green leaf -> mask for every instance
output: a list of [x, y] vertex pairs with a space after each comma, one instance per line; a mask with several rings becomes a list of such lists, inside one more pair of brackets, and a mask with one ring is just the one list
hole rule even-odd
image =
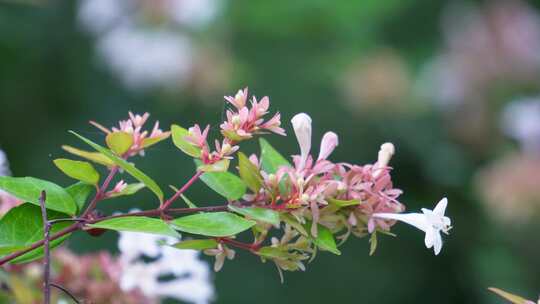
[[95, 185], [99, 183], [100, 175], [90, 163], [83, 161], [76, 161], [68, 159], [64, 159], [60, 158], [53, 161], [56, 166], [64, 173], [68, 176], [72, 178], [76, 179], [89, 184]]
[[198, 208], [192, 201], [183, 194], [181, 194], [181, 197], [189, 208]]
[[[18, 264], [31, 262], [36, 260], [42, 258], [44, 254], [44, 250], [42, 246], [38, 248], [22, 255], [12, 260], [10, 263], [14, 264]], [[53, 249], [61, 245], [71, 234], [69, 234], [61, 237], [50, 242], [49, 245], [49, 249]], [[54, 224], [57, 225], [59, 224]]]
[[315, 241], [316, 244], [320, 249], [328, 251], [337, 255], [341, 255], [341, 253], [337, 248], [337, 246], [333, 235], [331, 231], [327, 228], [321, 225], [319, 225], [318, 230], [318, 235]]
[[255, 193], [258, 193], [261, 188], [263, 184], [263, 179], [258, 168], [252, 163], [244, 153], [238, 151], [239, 168], [239, 172], [240, 176], [245, 183], [249, 189]]
[[94, 162], [105, 166], [110, 167], [114, 166], [114, 163], [108, 158], [104, 155], [98, 152], [91, 152], [78, 149], [70, 146], [65, 145], [61, 148], [68, 152], [75, 155], [89, 160]]
[[171, 246], [178, 249], [185, 249], [202, 250], [216, 248], [218, 244], [218, 242], [213, 239], [206, 239], [202, 240], [188, 240], [177, 243]]
[[[183, 194], [180, 195], [183, 200], [189, 208], [198, 208], [188, 197]], [[168, 186], [176, 192], [180, 191], [179, 190], [179, 189], [172, 185], [170, 185]]]
[[106, 135], [106, 142], [108, 147], [115, 153], [120, 156], [121, 156], [129, 150], [133, 144], [133, 136], [126, 132], [114, 132]]
[[262, 137], [259, 141], [261, 150], [261, 165], [263, 170], [267, 173], [275, 173], [279, 167], [284, 166], [291, 166], [291, 164], [264, 139]]
[[19, 199], [40, 206], [39, 199], [41, 195], [41, 191], [46, 191], [46, 207], [49, 209], [73, 215], [76, 213], [77, 209], [76, 203], [66, 190], [56, 184], [43, 180], [31, 177], [16, 177], [0, 176], [0, 189], [1, 189], [11, 194]]
[[215, 163], [206, 165], [202, 165], [198, 166], [197, 170], [204, 172], [223, 172], [227, 171], [229, 167], [230, 161], [229, 159], [224, 159]]
[[[245, 194], [246, 190], [246, 186], [242, 180], [237, 176], [229, 172], [205, 172], [200, 178], [207, 186], [219, 194], [226, 198], [230, 200], [236, 200], [240, 198]], [[196, 165], [198, 166], [201, 164], [200, 160], [195, 160]]]
[[[341, 253], [338, 249], [332, 232], [326, 227], [318, 224], [318, 233], [316, 238], [311, 237], [313, 241], [321, 250], [325, 250], [337, 255], [341, 255]], [[309, 231], [311, 230], [311, 222], [306, 223], [306, 230]]]
[[232, 213], [226, 212], [217, 212], [213, 213], [203, 213], [186, 216], [171, 221], [171, 224], [178, 230], [189, 233], [215, 237], [223, 237], [235, 235], [250, 228], [256, 224], [256, 221], [247, 220]]
[[109, 197], [115, 197], [132, 195], [136, 193], [140, 190], [146, 187], [144, 183], [132, 183], [134, 184], [129, 184], [121, 191], [116, 193], [112, 193]]
[[198, 159], [201, 155], [201, 148], [197, 147], [184, 138], [190, 134], [188, 130], [177, 125], [172, 124], [171, 129], [172, 137], [174, 145], [187, 154]]
[[319, 225], [318, 230], [318, 235], [315, 241], [316, 244], [320, 249], [328, 251], [337, 255], [341, 255], [341, 253], [337, 248], [337, 246], [335, 240], [331, 231], [327, 228], [321, 225]]
[[[25, 203], [10, 210], [0, 221], [0, 255], [5, 255], [28, 247], [39, 240], [43, 239], [44, 235], [42, 216], [40, 207], [33, 205], [29, 203]], [[25, 256], [25, 259], [32, 258], [39, 258], [42, 250], [36, 249], [22, 256], [17, 260], [21, 261]], [[68, 215], [50, 210], [47, 210], [48, 219], [68, 218]], [[68, 222], [61, 222], [52, 226], [51, 231], [51, 235], [72, 224]], [[62, 240], [51, 241], [51, 246], [60, 244]]]
[[534, 302], [521, 297], [507, 292], [497, 288], [496, 288], [491, 287], [487, 289], [495, 293], [501, 297], [515, 304], [525, 304], [534, 303]]
[[145, 138], [142, 143], [142, 147], [145, 148], [147, 148], [160, 142], [168, 138], [171, 135], [167, 132], [165, 132], [160, 135], [160, 136]]
[[361, 204], [361, 201], [353, 199], [354, 200], [345, 200], [333, 199], [331, 198], [327, 201], [331, 204], [341, 208], [344, 207], [353, 206]]
[[126, 216], [102, 221], [88, 226], [95, 228], [100, 228], [113, 230], [118, 231], [125, 231], [146, 233], [166, 236], [179, 237], [178, 233], [167, 224], [167, 223], [160, 219], [140, 216]]
[[78, 208], [78, 212], [77, 213], [81, 211], [84, 207], [87, 199], [90, 194], [95, 188], [94, 186], [82, 182], [78, 182], [78, 183], [72, 185], [66, 188], [66, 190], [71, 196], [74, 200]]
[[132, 164], [114, 154], [109, 150], [103, 147], [80, 135], [73, 131], [69, 131], [73, 134], [79, 138], [99, 152], [104, 155], [117, 165], [123, 169], [135, 178], [146, 185], [158, 198], [162, 203], [163, 199], [163, 192], [155, 182], [155, 181], [138, 169]]
[[295, 257], [295, 255], [287, 251], [285, 248], [281, 247], [272, 247], [266, 246], [268, 247], [262, 247], [255, 253], [262, 257], [270, 259], [290, 259]]
[[230, 210], [243, 215], [252, 219], [272, 224], [273, 225], [279, 225], [280, 221], [280, 216], [278, 212], [271, 209], [258, 207], [239, 207], [232, 205], [227, 205]]
[[309, 236], [305, 228], [302, 224], [297, 221], [295, 217], [289, 214], [285, 213], [281, 213], [280, 216], [281, 220], [292, 227], [302, 235], [306, 237], [310, 237]]
[[369, 242], [370, 244], [370, 250], [369, 254], [370, 256], [374, 254], [377, 248], [378, 241], [377, 238], [377, 234], [375, 230], [371, 235]]

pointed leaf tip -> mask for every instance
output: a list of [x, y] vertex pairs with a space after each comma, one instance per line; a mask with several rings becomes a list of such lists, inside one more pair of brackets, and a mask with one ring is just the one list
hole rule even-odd
[[118, 166], [123, 169], [135, 178], [146, 185], [158, 198], [162, 203], [164, 194], [156, 182], [132, 164], [121, 158], [116, 155], [109, 150], [80, 135], [73, 131], [68, 131], [73, 134], [80, 139], [105, 156]]
[[282, 166], [292, 166], [275, 148], [271, 146], [269, 142], [262, 138], [259, 140], [261, 152], [261, 166], [264, 171], [268, 173], [274, 173]]
[[95, 185], [99, 183], [100, 176], [92, 164], [84, 161], [76, 161], [68, 159], [61, 158], [59, 159], [55, 159], [53, 162], [60, 170], [68, 176], [75, 179], [79, 180], [88, 184]]

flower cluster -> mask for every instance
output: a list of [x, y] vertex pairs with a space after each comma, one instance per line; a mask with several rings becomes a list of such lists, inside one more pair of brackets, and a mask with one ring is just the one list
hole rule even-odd
[[[293, 165], [283, 164], [275, 168], [269, 168], [254, 154], [248, 158], [254, 172], [251, 172], [260, 179], [260, 187], [253, 189], [253, 193], [244, 195], [244, 205], [269, 209], [279, 212], [285, 224], [281, 239], [273, 238], [271, 248], [286, 254], [277, 258], [272, 254], [272, 259], [281, 270], [303, 270], [304, 266], [302, 262], [316, 251], [319, 234], [335, 234], [345, 231], [340, 237], [344, 242], [351, 233], [360, 237], [369, 234], [376, 239], [376, 232], [389, 233], [397, 219], [413, 225], [426, 233], [426, 244], [428, 248], [434, 247], [435, 254], [439, 253], [442, 246], [441, 231], [447, 233], [450, 228], [450, 218], [443, 216], [446, 205], [446, 198], [432, 211], [423, 208], [423, 214], [397, 214], [405, 210], [404, 205], [397, 200], [403, 191], [394, 188], [391, 177], [389, 163], [395, 152], [394, 146], [390, 143], [386, 143], [381, 146], [376, 162], [372, 164], [360, 165], [341, 162], [335, 163], [328, 159], [339, 143], [338, 136], [333, 132], [326, 132], [322, 139], [317, 159], [311, 156], [312, 138], [312, 119], [306, 113], [299, 113], [291, 120], [300, 148], [300, 155], [293, 155]], [[217, 255], [216, 268], [220, 269], [226, 256], [231, 258], [235, 255], [227, 256], [225, 247], [220, 250], [215, 249], [212, 255]], [[267, 226], [255, 239], [254, 247], [261, 245], [271, 227]], [[244, 92], [240, 91], [236, 98], [228, 101], [242, 107]], [[266, 254], [259, 253], [264, 259]]]
[[[163, 132], [160, 128], [159, 121], [156, 121], [150, 133], [148, 130], [143, 130], [143, 128], [150, 115], [149, 113], [144, 113], [143, 115], [135, 114], [129, 111], [129, 118], [125, 120], [121, 120], [118, 127], [113, 127], [109, 129], [94, 121], [90, 121], [90, 123], [102, 131], [108, 136], [112, 134], [128, 134], [131, 139], [127, 139], [127, 143], [125, 149], [121, 155], [126, 158], [137, 155], [144, 155], [144, 149], [156, 143], [169, 137], [171, 132]], [[112, 145], [108, 142], [109, 146]]]
[[208, 134], [210, 129], [208, 124], [205, 129], [201, 130], [200, 126], [197, 124], [188, 129], [189, 133], [184, 139], [195, 147], [200, 150], [200, 157], [201, 161], [205, 164], [212, 164], [221, 160], [226, 159], [232, 159], [231, 155], [235, 153], [239, 148], [238, 146], [234, 145], [234, 142], [226, 138], [224, 138], [221, 144], [218, 140], [215, 140], [215, 150], [211, 151], [210, 147], [207, 141]]
[[[225, 100], [235, 108], [226, 111], [227, 120], [221, 124], [221, 132], [224, 137], [221, 142], [215, 139], [215, 150], [211, 151], [207, 139], [210, 128], [209, 124], [203, 129], [197, 124], [189, 128], [187, 133], [182, 139], [188, 142], [195, 150], [190, 155], [197, 157], [206, 165], [213, 164], [223, 160], [232, 159], [232, 155], [239, 149], [238, 143], [245, 140], [252, 139], [255, 135], [270, 132], [285, 136], [285, 131], [281, 126], [280, 115], [278, 112], [270, 119], [265, 122], [264, 117], [268, 112], [270, 104], [269, 99], [266, 95], [259, 102], [254, 95], [250, 103], [251, 107], [248, 106], [248, 89], [240, 90], [235, 96], [225, 96]], [[227, 164], [223, 169], [229, 168]]]
[[265, 122], [263, 117], [268, 113], [270, 102], [267, 96], [263, 97], [259, 102], [254, 95], [250, 101], [251, 107], [250, 109], [247, 104], [248, 98], [248, 89], [246, 88], [243, 90], [239, 90], [235, 96], [226, 96], [225, 100], [235, 108], [226, 111], [227, 120], [221, 124], [221, 133], [232, 142], [238, 142], [252, 138], [254, 134], [259, 134], [263, 132], [268, 131], [284, 136], [286, 135], [284, 129], [280, 127], [280, 113], [276, 113], [271, 119]]
[[[265, 185], [256, 194], [246, 196], [253, 204], [291, 213], [302, 224], [310, 222], [310, 232], [313, 237], [317, 236], [319, 227], [326, 227], [335, 232], [345, 229], [358, 235], [364, 235], [368, 232], [373, 234], [378, 228], [386, 232], [394, 222], [372, 217], [375, 212], [401, 212], [405, 208], [397, 199], [402, 190], [393, 188], [390, 175], [390, 169], [387, 165], [393, 153], [393, 146], [389, 143], [382, 145], [378, 161], [374, 164], [362, 166], [345, 163], [335, 163], [327, 159], [338, 144], [338, 136], [332, 132], [328, 132], [323, 136], [318, 156], [316, 160], [310, 155], [311, 146], [312, 120], [305, 112], [297, 115], [291, 120], [300, 146], [300, 155], [293, 156], [294, 166], [281, 166], [274, 175], [266, 172], [254, 154], [250, 158], [253, 164], [259, 168]], [[295, 238], [288, 237], [291, 242]]]

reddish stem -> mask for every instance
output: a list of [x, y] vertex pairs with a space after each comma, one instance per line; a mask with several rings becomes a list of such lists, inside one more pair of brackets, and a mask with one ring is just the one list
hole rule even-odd
[[[34, 243], [29, 247], [20, 251], [15, 252], [0, 259], [0, 266], [22, 255], [40, 247], [41, 246], [45, 243], [44, 239], [41, 240]], [[80, 229], [82, 226], [82, 224], [78, 223], [72, 225], [67, 227], [53, 235], [49, 237], [49, 241], [52, 241], [61, 237], [65, 235]]]
[[240, 248], [250, 251], [257, 251], [260, 249], [260, 245], [256, 244], [251, 244], [245, 243], [228, 238], [217, 238], [217, 239], [219, 242], [227, 244]]
[[115, 218], [127, 217], [132, 216], [150, 216], [148, 217], [156, 216], [160, 216], [165, 213], [166, 214], [179, 214], [201, 212], [213, 212], [224, 211], [228, 210], [228, 205], [222, 205], [218, 206], [214, 206], [193, 208], [173, 208], [165, 210], [157, 209], [143, 211], [130, 213], [120, 214], [101, 218], [93, 220], [86, 221], [87, 224], [94, 224], [98, 222]]
[[176, 192], [173, 196], [163, 203], [163, 204], [160, 208], [160, 210], [165, 210], [177, 199], [198, 179], [203, 173], [202, 171], [197, 171], [193, 177]]
[[[106, 220], [114, 218], [133, 216], [159, 216], [164, 213], [170, 213], [179, 214], [201, 212], [209, 212], [224, 211], [228, 209], [227, 205], [222, 205], [220, 206], [216, 206], [193, 208], [176, 208], [165, 210], [156, 209], [138, 212], [115, 215], [92, 220], [87, 219], [84, 221], [81, 219], [76, 223], [63, 229], [49, 237], [49, 241], [55, 240], [68, 234], [83, 228], [85, 224], [94, 224]], [[24, 254], [41, 247], [45, 242], [45, 240], [41, 240], [34, 243], [29, 247], [6, 256], [0, 259], [0, 266]]]
[[91, 202], [87, 208], [80, 217], [82, 218], [86, 218], [95, 208], [98, 202], [105, 198], [105, 194], [109, 185], [116, 174], [118, 172], [119, 168], [118, 166], [113, 166], [111, 169], [109, 174], [106, 178], [101, 187], [97, 190], [96, 194]]

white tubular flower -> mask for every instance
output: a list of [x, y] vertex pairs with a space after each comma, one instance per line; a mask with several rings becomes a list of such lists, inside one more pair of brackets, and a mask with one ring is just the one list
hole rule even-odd
[[321, 142], [320, 152], [319, 153], [318, 160], [327, 159], [328, 157], [338, 145], [339, 143], [338, 136], [336, 133], [332, 132], [328, 132], [324, 134], [324, 135]]
[[422, 207], [422, 213], [409, 213], [405, 214], [385, 213], [377, 213], [373, 214], [373, 217], [401, 221], [413, 226], [425, 232], [425, 244], [428, 249], [433, 247], [435, 255], [439, 254], [442, 248], [442, 238], [440, 234], [441, 231], [446, 234], [452, 228], [450, 218], [444, 215], [447, 204], [447, 198], [442, 198], [432, 211]]
[[291, 121], [300, 147], [301, 153], [301, 158], [300, 169], [304, 169], [311, 147], [312, 125], [312, 120], [310, 116], [305, 113], [299, 113], [293, 117]]

